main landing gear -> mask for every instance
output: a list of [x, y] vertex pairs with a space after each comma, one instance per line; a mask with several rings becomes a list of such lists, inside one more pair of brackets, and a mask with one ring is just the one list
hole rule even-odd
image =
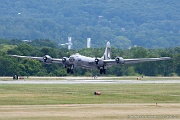
[[106, 69], [102, 68], [100, 68], [100, 74], [106, 74]]
[[71, 68], [67, 68], [67, 73], [69, 74], [73, 74], [74, 72], [73, 68], [75, 67], [73, 66], [69, 67]]
[[73, 69], [67, 68], [67, 73], [69, 74], [73, 74], [74, 73]]

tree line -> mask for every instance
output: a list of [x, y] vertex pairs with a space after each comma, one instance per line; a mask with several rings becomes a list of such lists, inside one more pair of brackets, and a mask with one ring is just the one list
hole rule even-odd
[[[75, 50], [69, 50], [65, 48], [60, 48], [53, 42], [49, 40], [39, 40], [29, 43], [24, 43], [20, 41], [16, 40], [6, 41], [8, 40], [0, 40], [1, 44], [0, 45], [0, 76], [11, 76], [16, 74], [20, 76], [66, 76], [70, 75], [66, 73], [66, 70], [63, 65], [59, 64], [45, 64], [39, 61], [35, 60], [26, 59], [20, 58], [16, 58], [8, 56], [13, 54], [31, 56], [43, 56], [47, 54], [55, 58], [69, 57], [70, 55], [78, 52], [83, 55], [94, 57], [100, 57], [103, 55], [105, 47], [99, 48], [87, 48]], [[126, 58], [133, 58], [156, 57], [167, 57], [167, 56], [172, 58], [172, 60], [166, 61], [161, 61], [141, 63], [129, 65], [125, 65], [119, 66], [121, 65], [114, 66], [107, 69], [107, 76], [133, 76], [137, 75], [154, 76], [180, 76], [180, 47], [169, 48], [163, 49], [148, 49], [141, 47], [133, 47], [129, 49], [124, 50], [116, 48], [112, 46], [112, 58], [119, 56]], [[91, 76], [91, 71], [85, 69], [83, 70], [76, 68], [75, 71], [74, 76]], [[94, 70], [92, 74], [96, 75], [100, 71]]]
[[164, 1], [156, 0], [155, 1], [149, 0], [142, 0], [138, 1], [132, 0], [84, 0], [45, 0], [1, 0], [0, 15], [0, 24], [1, 22], [0, 30], [0, 34], [1, 38], [8, 39], [27, 39], [31, 40], [36, 39], [50, 39], [55, 41], [58, 43], [63, 43], [67, 42], [67, 38], [68, 36], [72, 37], [73, 43], [73, 48], [84, 48], [81, 46], [86, 46], [86, 38], [92, 38], [92, 47], [103, 47], [103, 45], [107, 40], [112, 41], [113, 46], [124, 49], [135, 45], [142, 46], [148, 48], [166, 48], [171, 47], [180, 46], [180, 30], [179, 32], [180, 24], [180, 13], [179, 0], [162, 0]]

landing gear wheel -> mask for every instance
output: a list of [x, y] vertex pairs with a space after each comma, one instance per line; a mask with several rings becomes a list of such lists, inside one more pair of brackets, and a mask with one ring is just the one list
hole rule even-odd
[[103, 69], [100, 69], [100, 74], [104, 73], [103, 72]]
[[103, 73], [106, 74], [106, 69], [103, 69]]
[[73, 69], [67, 68], [67, 73], [69, 74], [73, 74], [74, 73]]
[[68, 67], [67, 69], [67, 73], [69, 74], [70, 73], [70, 69]]
[[100, 69], [100, 74], [106, 74], [106, 69]]
[[72, 75], [74, 73], [73, 69], [71, 69], [70, 72]]

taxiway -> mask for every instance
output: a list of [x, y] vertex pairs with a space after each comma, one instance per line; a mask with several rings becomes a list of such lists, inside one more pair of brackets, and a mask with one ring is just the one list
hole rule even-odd
[[15, 80], [11, 81], [0, 81], [0, 84], [173, 84], [180, 83], [180, 80]]

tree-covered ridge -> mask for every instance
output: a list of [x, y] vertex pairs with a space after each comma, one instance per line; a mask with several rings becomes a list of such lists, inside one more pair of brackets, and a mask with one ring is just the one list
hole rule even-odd
[[[8, 56], [13, 54], [31, 56], [39, 56], [49, 55], [55, 58], [59, 58], [68, 57], [73, 54], [78, 52], [79, 53], [86, 56], [96, 57], [100, 57], [103, 55], [105, 47], [101, 48], [96, 48], [73, 50], [69, 50], [65, 48], [58, 48], [55, 43], [48, 40], [37, 40], [27, 44], [20, 41], [14, 40], [9, 41], [9, 40], [3, 41], [5, 40], [0, 40], [1, 44], [0, 45], [0, 76], [11, 76], [17, 74], [20, 76], [67, 76], [66, 70], [62, 64], [45, 64], [36, 60], [25, 59], [21, 58], [15, 58]], [[130, 49], [126, 50], [119, 49], [112, 46], [112, 58], [118, 57], [129, 58], [134, 58], [157, 57], [171, 57], [173, 60], [165, 61], [161, 61], [141, 63], [130, 65], [116, 65], [107, 69], [107, 76], [133, 76], [137, 75], [156, 76], [173, 76], [180, 75], [180, 47], [176, 47], [167, 49], [148, 49], [141, 47], [134, 47]], [[91, 76], [91, 70], [84, 70], [75, 68], [74, 76]], [[94, 75], [99, 75], [99, 70], [94, 70]]]
[[157, 48], [179, 46], [180, 44], [180, 30], [179, 32], [180, 24], [180, 5], [178, 0], [162, 0], [141, 0], [137, 1], [131, 0], [73, 0], [7, 0], [1, 0], [0, 7], [0, 21], [1, 25], [0, 28], [0, 34], [1, 38], [16, 39], [51, 39], [59, 43], [63, 43], [67, 41], [67, 37], [70, 36], [73, 38], [74, 48], [81, 48], [86, 46], [86, 38], [91, 36], [92, 40], [92, 46], [95, 47], [103, 46], [106, 41], [110, 41], [113, 45], [117, 47], [126, 49], [131, 46], [137, 45], [139, 46], [143, 46], [147, 48]]

